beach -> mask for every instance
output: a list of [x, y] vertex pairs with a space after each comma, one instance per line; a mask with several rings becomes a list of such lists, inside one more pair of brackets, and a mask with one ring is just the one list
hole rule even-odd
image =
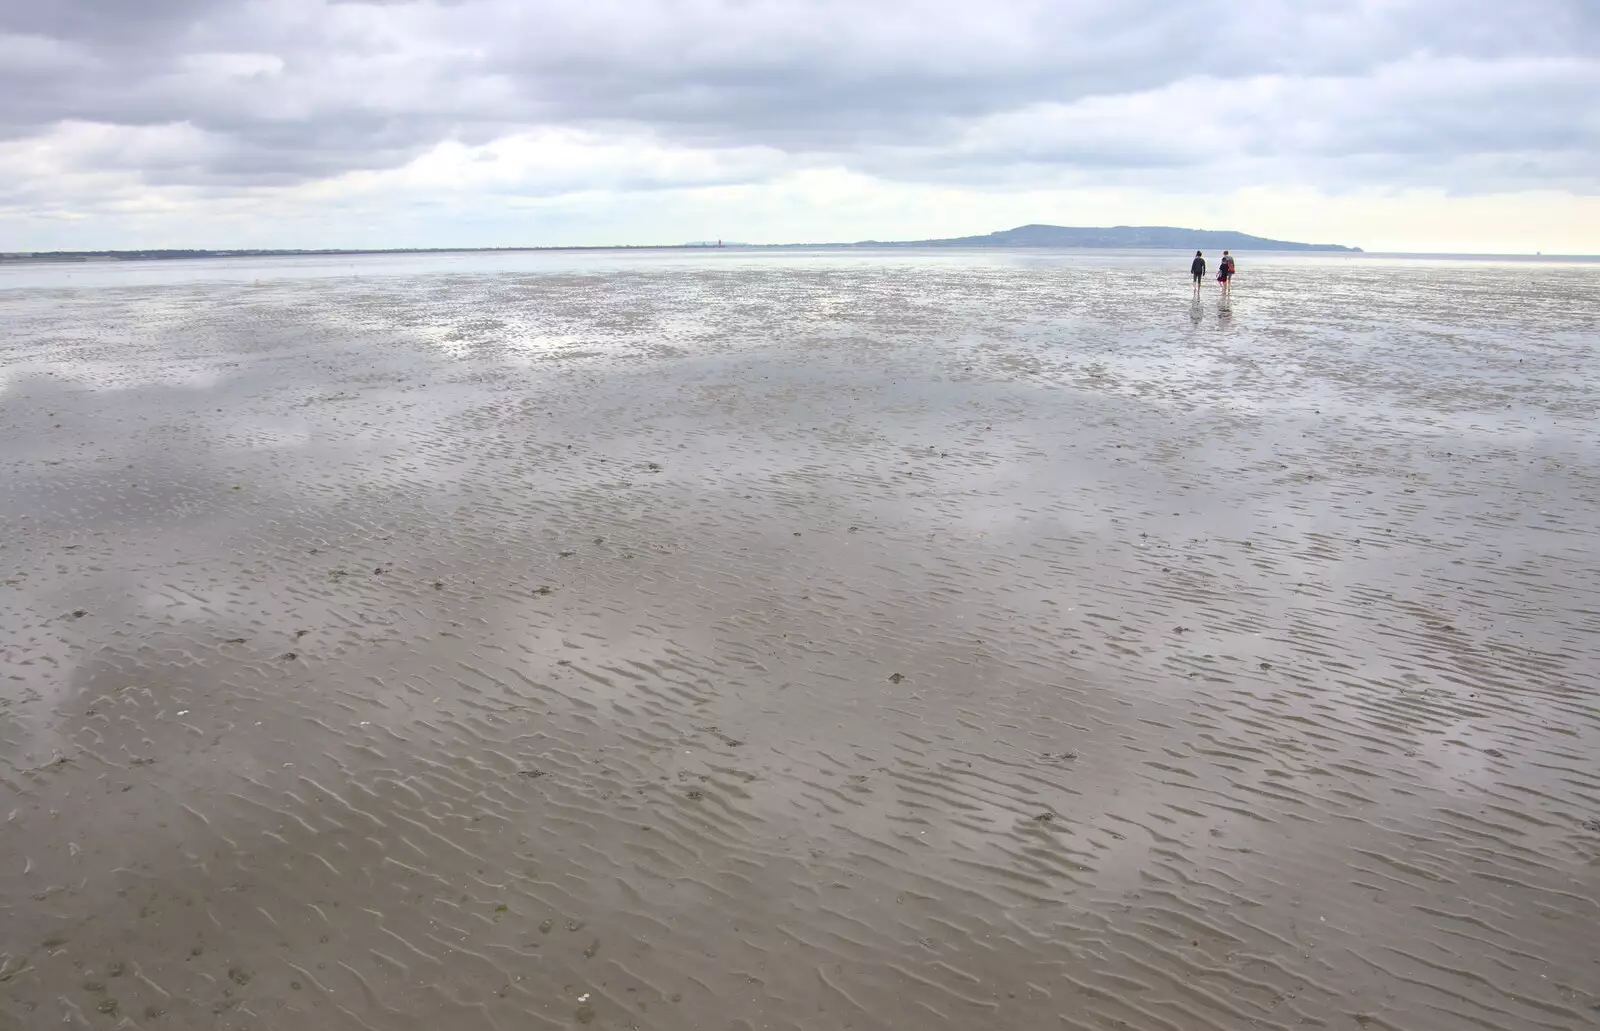
[[1600, 319], [1600, 264], [1242, 254], [1230, 308], [1211, 283], [1193, 306], [1184, 254], [732, 251], [238, 259], [0, 270], [0, 1028], [659, 1029], [1577, 1029], [1600, 1025]]

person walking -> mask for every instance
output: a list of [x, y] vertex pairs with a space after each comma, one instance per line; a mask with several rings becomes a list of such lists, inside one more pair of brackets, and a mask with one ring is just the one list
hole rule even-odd
[[1207, 270], [1207, 264], [1201, 251], [1197, 250], [1190, 269], [1193, 280], [1193, 294], [1196, 299], [1200, 296], [1202, 282]]
[[1235, 272], [1235, 263], [1229, 251], [1225, 250], [1219, 265], [1218, 281], [1222, 285], [1223, 299], [1228, 299], [1231, 295], [1231, 280]]

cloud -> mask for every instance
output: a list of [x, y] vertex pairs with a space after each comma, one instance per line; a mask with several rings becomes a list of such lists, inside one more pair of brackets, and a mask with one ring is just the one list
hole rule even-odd
[[1235, 79], [1196, 76], [1150, 90], [1084, 98], [1072, 103], [1045, 102], [969, 121], [953, 139], [900, 154], [887, 150], [884, 173], [914, 177], [935, 166], [967, 179], [1059, 168], [1077, 182], [1090, 182], [1115, 168], [1123, 181], [1151, 185], [1185, 170], [1230, 182], [1357, 188], [1377, 184], [1483, 193], [1529, 186], [1599, 192], [1600, 112], [1600, 63], [1568, 58], [1504, 58], [1486, 59], [1413, 57], [1382, 66], [1363, 76], [1295, 76], [1267, 74]]
[[878, 0], [588, 0], [580, 4], [515, 0], [0, 0], [0, 217], [12, 224], [84, 215], [339, 204], [467, 204], [466, 189], [527, 200], [746, 186], [774, 190], [829, 168], [908, 189], [1091, 191], [1114, 188], [1202, 197], [1256, 187], [1338, 194], [1417, 190], [1464, 196], [1555, 191], [1582, 197], [1600, 192], [1600, 7], [1585, 0], [1363, 0], [1346, 4], [1145, 0], [1080, 4], [1049, 0]]

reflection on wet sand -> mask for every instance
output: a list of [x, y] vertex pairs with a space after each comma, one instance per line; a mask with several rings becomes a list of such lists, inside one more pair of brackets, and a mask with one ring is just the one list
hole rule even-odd
[[555, 268], [406, 266], [352, 280], [275, 267], [254, 281], [0, 289], [8, 333], [0, 358], [0, 829], [0, 1027], [181, 1028], [1291, 1028], [1584, 1028], [1600, 1019], [1599, 464], [1592, 424], [1600, 268], [1531, 266], [1514, 304], [1494, 267], [1254, 260], [1226, 318], [1192, 316], [1185, 281], [1153, 260], [1089, 263], [1066, 278], [1055, 261], [794, 258]]

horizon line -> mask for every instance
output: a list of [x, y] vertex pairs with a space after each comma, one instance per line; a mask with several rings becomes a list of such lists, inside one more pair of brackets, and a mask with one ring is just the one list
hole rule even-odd
[[[577, 244], [560, 245], [332, 247], [144, 247], [15, 251], [0, 251], [0, 265], [84, 261], [101, 258], [132, 260], [201, 260], [230, 257], [315, 256], [373, 256], [391, 254], [417, 254], [675, 250], [685, 251], [808, 249], [909, 250], [928, 243], [927, 250], [1071, 252], [1160, 251], [1187, 252], [1189, 247], [1030, 245], [953, 245], [933, 239], [912, 241], [872, 240], [852, 242], [762, 243], [732, 242], [727, 243]], [[1415, 250], [1373, 251], [1333, 245], [1299, 245], [1285, 248], [1263, 247], [1231, 247], [1227, 249], [1276, 254], [1339, 254], [1362, 257], [1418, 257], [1600, 259], [1600, 253], [1560, 253], [1537, 251], [1435, 251]]]

